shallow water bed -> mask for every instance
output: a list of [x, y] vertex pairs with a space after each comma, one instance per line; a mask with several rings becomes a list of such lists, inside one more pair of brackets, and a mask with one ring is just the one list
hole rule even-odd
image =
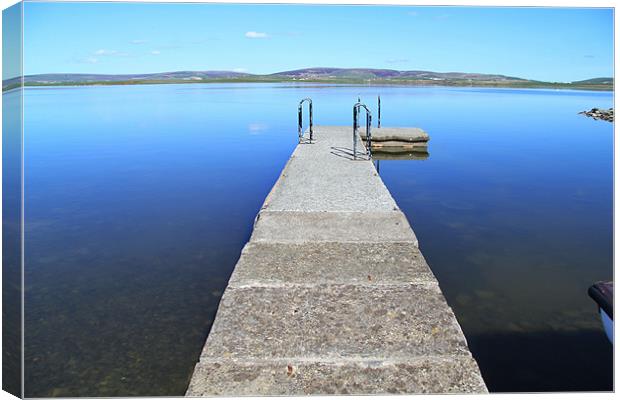
[[297, 101], [308, 96], [314, 99], [314, 122], [323, 125], [350, 125], [351, 109], [358, 95], [374, 109], [377, 93], [382, 97], [382, 126], [418, 126], [431, 134], [427, 157], [380, 161], [380, 175], [413, 226], [421, 248], [465, 332], [491, 391], [612, 390], [612, 348], [601, 329], [595, 307], [585, 291], [593, 281], [612, 279], [612, 202], [613, 124], [576, 115], [583, 109], [611, 106], [612, 93], [540, 90], [380, 87], [277, 84], [194, 84], [111, 87], [28, 88], [25, 92], [26, 343], [26, 396], [182, 395], [207, 334], [223, 290], [250, 232], [254, 218], [296, 144]]

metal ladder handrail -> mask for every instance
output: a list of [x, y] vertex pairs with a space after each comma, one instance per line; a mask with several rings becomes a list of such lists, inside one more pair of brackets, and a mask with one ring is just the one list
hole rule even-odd
[[380, 128], [381, 126], [381, 99], [379, 94], [378, 97], [378, 124], [377, 128]]
[[299, 143], [302, 143], [303, 133], [303, 124], [302, 107], [304, 102], [309, 102], [309, 121], [310, 143], [313, 139], [313, 104], [311, 98], [304, 98], [299, 102], [298, 111], [298, 137]]
[[[377, 127], [377, 128], [381, 128], [381, 98], [379, 94], [377, 97], [378, 110]], [[358, 95], [357, 103], [361, 103], [361, 95]]]
[[372, 153], [371, 149], [372, 143], [371, 127], [372, 123], [372, 114], [369, 108], [364, 104], [358, 101], [353, 107], [353, 155], [354, 159], [357, 159], [357, 151], [356, 151], [359, 126], [359, 109], [364, 108], [366, 112], [366, 142], [368, 160], [372, 157]]

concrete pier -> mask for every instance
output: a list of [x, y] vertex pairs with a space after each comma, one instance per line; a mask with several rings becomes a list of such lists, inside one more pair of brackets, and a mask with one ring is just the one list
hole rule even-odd
[[[378, 175], [371, 161], [352, 159], [352, 128], [314, 126], [314, 143], [298, 145], [256, 218], [253, 234], [244, 248], [220, 303], [218, 312], [187, 391], [187, 396], [421, 393], [473, 393], [487, 390], [458, 323], [418, 247], [418, 242], [408, 222]], [[365, 149], [359, 140], [358, 151]]]

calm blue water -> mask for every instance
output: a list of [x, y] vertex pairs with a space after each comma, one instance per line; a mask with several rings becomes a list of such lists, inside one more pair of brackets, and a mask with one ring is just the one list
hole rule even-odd
[[25, 91], [25, 318], [26, 396], [182, 395], [211, 324], [220, 297], [244, 243], [248, 240], [255, 216], [295, 146], [297, 101], [308, 96], [314, 99], [314, 124], [350, 125], [352, 105], [359, 95], [374, 108], [378, 92], [382, 98], [382, 126], [420, 126], [431, 134], [428, 160], [380, 160], [380, 174], [415, 229], [422, 249], [464, 331], [491, 391], [612, 390], [612, 347], [605, 339], [595, 308], [585, 291], [594, 281], [612, 279], [613, 124], [576, 115], [580, 110], [612, 106], [612, 93], [575, 91], [250, 84], [194, 84], [145, 86], [29, 88]]

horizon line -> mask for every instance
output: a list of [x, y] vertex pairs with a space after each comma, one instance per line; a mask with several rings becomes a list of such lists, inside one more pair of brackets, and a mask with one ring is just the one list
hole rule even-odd
[[[364, 67], [335, 67], [316, 66], [312, 67], [305, 67], [266, 73], [257, 73], [220, 69], [211, 69], [197, 70], [187, 69], [171, 70], [155, 72], [125, 73], [100, 73], [78, 72], [49, 72], [29, 74], [24, 74], [5, 79], [3, 79], [3, 82], [23, 77], [33, 77], [41, 75], [88, 75], [111, 76], [134, 75], [147, 75], [186, 72], [227, 72], [241, 75], [260, 76], [265, 76], [297, 71], [313, 69], [357, 70], [374, 70], [404, 72], [427, 72], [443, 74], [452, 74], [456, 73], [465, 74], [492, 75], [519, 79], [536, 82], [553, 82], [549, 81], [543, 81], [498, 73], [474, 72], [452, 71], [438, 71], [419, 69], [403, 69]], [[588, 78], [563, 82], [561, 81], [552, 81], [559, 83], [568, 83], [591, 79], [604, 78], [615, 79], [615, 76], [597, 76]]]

